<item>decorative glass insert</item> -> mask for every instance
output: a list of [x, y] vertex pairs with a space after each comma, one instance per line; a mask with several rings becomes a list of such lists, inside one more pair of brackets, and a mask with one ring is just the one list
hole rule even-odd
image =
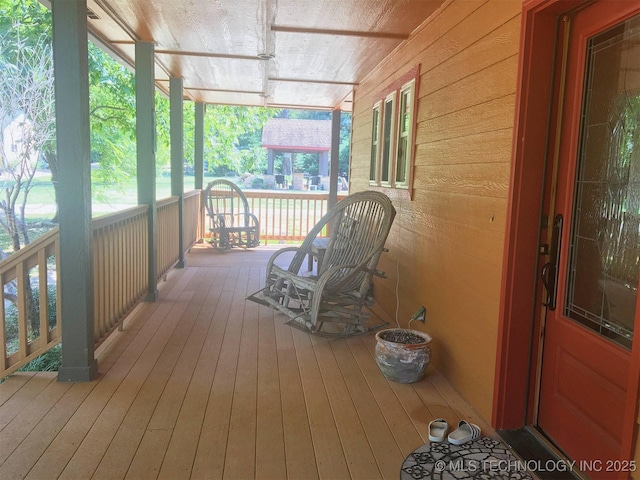
[[587, 58], [575, 192], [575, 198], [571, 236], [568, 286], [566, 296], [565, 315], [585, 325], [617, 343], [630, 348], [633, 336], [639, 271], [640, 243], [640, 15], [590, 39], [587, 46]]

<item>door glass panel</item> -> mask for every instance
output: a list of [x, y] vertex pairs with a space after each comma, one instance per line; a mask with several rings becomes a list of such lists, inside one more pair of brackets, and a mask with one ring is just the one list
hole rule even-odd
[[640, 16], [636, 16], [610, 30], [593, 37], [588, 43], [580, 142], [578, 155], [575, 198], [569, 260], [569, 277], [565, 310], [565, 315], [584, 324], [617, 343], [629, 347], [632, 341], [639, 272], [640, 236]]

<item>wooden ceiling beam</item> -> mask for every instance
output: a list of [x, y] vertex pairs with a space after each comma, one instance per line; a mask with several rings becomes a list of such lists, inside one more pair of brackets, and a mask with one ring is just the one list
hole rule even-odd
[[213, 53], [203, 52], [185, 51], [175, 50], [155, 50], [156, 54], [170, 55], [183, 56], [204, 57], [209, 58], [218, 58], [239, 60], [260, 61], [265, 61], [258, 56], [241, 55], [229, 54]]
[[319, 29], [295, 27], [291, 27], [272, 25], [271, 30], [275, 32], [322, 35], [347, 36], [371, 38], [393, 39], [400, 40], [405, 40], [409, 38], [409, 34], [403, 34], [386, 32], [366, 31], [337, 30], [327, 29]]
[[324, 84], [331, 85], [337, 85], [356, 86], [360, 84], [358, 82], [336, 81], [324, 80], [308, 79], [286, 78], [273, 77], [269, 77], [268, 80], [271, 81], [285, 82], [302, 83]]

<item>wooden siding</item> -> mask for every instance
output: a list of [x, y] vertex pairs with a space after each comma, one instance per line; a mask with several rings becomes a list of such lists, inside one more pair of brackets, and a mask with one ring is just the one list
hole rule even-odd
[[427, 440], [429, 420], [442, 417], [454, 426], [462, 418], [479, 424], [486, 435], [495, 435], [434, 367], [428, 367], [425, 378], [415, 384], [398, 384], [385, 380], [374, 361], [375, 335], [329, 340], [310, 336], [285, 324], [286, 318], [265, 307], [244, 300], [247, 294], [260, 288], [273, 246], [219, 254], [206, 244], [196, 244], [187, 256], [186, 268], [169, 270], [166, 281], [159, 284], [160, 298], [157, 302], [140, 304], [125, 321], [123, 331], [117, 331], [96, 351], [99, 367], [98, 379], [85, 383], [56, 383], [54, 373], [16, 373], [0, 386], [0, 478], [46, 479], [51, 478], [211, 479], [226, 478], [323, 479], [376, 478], [397, 479], [403, 459]]
[[390, 278], [376, 283], [376, 297], [388, 313], [396, 311], [396, 288], [399, 293], [399, 319], [403, 324], [421, 304], [427, 307], [426, 329], [434, 338], [434, 361], [454, 385], [487, 420], [491, 416], [501, 278], [512, 143], [519, 41], [521, 3], [489, 0], [472, 2], [453, 0], [447, 2], [355, 90], [351, 179], [353, 191], [368, 189], [372, 106], [386, 87], [419, 63], [421, 71], [418, 96], [413, 198], [394, 190], [387, 190], [399, 213], [388, 241], [389, 253], [380, 263]]

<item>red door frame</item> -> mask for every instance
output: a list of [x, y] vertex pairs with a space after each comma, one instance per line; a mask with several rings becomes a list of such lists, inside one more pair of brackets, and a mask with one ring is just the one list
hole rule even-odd
[[[554, 59], [554, 40], [557, 15], [583, 2], [579, 0], [526, 0], [523, 5], [522, 18], [511, 171], [502, 281], [492, 420], [492, 426], [497, 429], [519, 428], [532, 422], [531, 409], [526, 411], [531, 395], [529, 387], [531, 380], [531, 355], [533, 314], [536, 291], [535, 279], [539, 259], [537, 254], [545, 155], [549, 106]], [[638, 390], [640, 379], [640, 341], [633, 342], [627, 406], [622, 447], [622, 458], [630, 458], [634, 446]]]

